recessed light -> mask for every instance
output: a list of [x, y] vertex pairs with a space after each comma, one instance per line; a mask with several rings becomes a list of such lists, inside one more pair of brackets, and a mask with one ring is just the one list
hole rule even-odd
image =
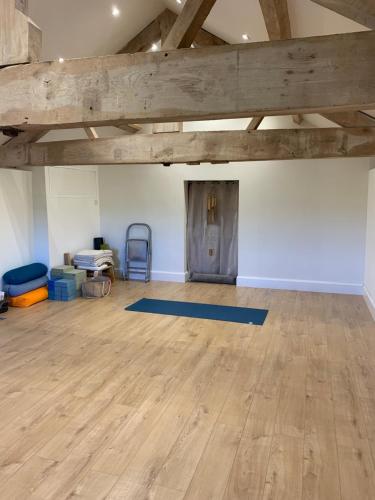
[[242, 34], [242, 39], [246, 41], [248, 41], [250, 37], [249, 36], [246, 32], [245, 34]]
[[157, 51], [158, 49], [158, 45], [155, 43], [153, 43], [151, 49], [153, 51]]
[[182, 2], [182, 0], [176, 0], [177, 5], [178, 4], [181, 4]]
[[64, 58], [60, 57], [58, 60], [59, 63], [64, 63]]
[[114, 5], [113, 7], [112, 5], [112, 14], [114, 17], [118, 17], [120, 15], [120, 11], [118, 7]]

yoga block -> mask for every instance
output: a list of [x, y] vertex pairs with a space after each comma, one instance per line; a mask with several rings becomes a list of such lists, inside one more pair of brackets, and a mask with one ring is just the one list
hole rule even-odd
[[87, 271], [83, 270], [74, 269], [74, 270], [64, 272], [63, 277], [64, 279], [68, 279], [73, 280], [75, 284], [76, 290], [80, 292], [81, 291], [82, 283], [84, 283], [87, 279]]
[[48, 294], [50, 300], [65, 301], [69, 301], [73, 300], [77, 298], [77, 291], [75, 285], [75, 281], [70, 279], [58, 279], [56, 280], [50, 280], [48, 284]]
[[74, 270], [74, 266], [66, 265], [62, 265], [60, 266], [56, 266], [51, 269], [51, 274], [50, 272], [51, 278], [63, 278], [65, 273], [69, 271], [73, 271]]

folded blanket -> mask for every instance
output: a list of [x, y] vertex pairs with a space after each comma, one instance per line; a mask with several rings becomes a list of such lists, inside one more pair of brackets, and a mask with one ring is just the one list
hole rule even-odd
[[4, 291], [8, 293], [8, 295], [12, 297], [16, 297], [24, 294], [31, 291], [42, 287], [47, 285], [48, 280], [47, 276], [43, 276], [43, 277], [35, 279], [26, 283], [17, 285], [4, 285]]
[[48, 287], [44, 287], [37, 289], [17, 297], [9, 297], [9, 305], [13, 307], [17, 307], [24, 308], [31, 306], [37, 303], [48, 299]]
[[74, 260], [75, 265], [79, 267], [84, 266], [99, 267], [105, 264], [113, 265], [113, 259], [109, 257], [103, 257], [103, 258], [95, 260], [96, 261], [88, 260]]
[[104, 264], [100, 266], [87, 266], [81, 265], [83, 266], [78, 266], [79, 269], [81, 269], [89, 271], [101, 271], [106, 270], [113, 264], [107, 263], [109, 264]]
[[39, 263], [35, 263], [30, 265], [25, 266], [14, 269], [4, 274], [3, 279], [4, 283], [11, 285], [17, 285], [26, 283], [39, 278], [47, 274], [48, 268], [43, 264]]
[[112, 256], [113, 255], [113, 251], [111, 250], [95, 250], [90, 249], [86, 250], [83, 250], [76, 253], [75, 257], [80, 257], [85, 256], [83, 257], [89, 256], [93, 257], [98, 256], [108, 255]]
[[84, 250], [77, 253], [74, 257], [74, 264], [79, 267], [88, 268], [97, 268], [102, 266], [106, 264], [113, 265], [113, 254], [112, 250]]

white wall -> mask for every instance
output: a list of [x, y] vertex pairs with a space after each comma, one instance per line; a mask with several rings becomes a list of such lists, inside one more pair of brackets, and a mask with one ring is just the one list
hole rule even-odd
[[43, 262], [48, 268], [50, 259], [49, 252], [49, 238], [48, 217], [47, 208], [46, 185], [46, 173], [47, 167], [35, 167], [30, 169], [32, 173], [32, 186], [33, 208], [34, 229], [33, 260], [39, 262]]
[[51, 266], [63, 264], [63, 255], [68, 252], [73, 256], [76, 252], [85, 248], [92, 248], [94, 237], [100, 235], [100, 224], [97, 167], [84, 166], [86, 167], [46, 167], [46, 192], [49, 247], [49, 265]]
[[121, 269], [123, 265], [123, 250], [126, 226], [133, 222], [145, 222], [151, 225], [153, 232], [153, 279], [179, 280], [183, 281], [185, 277], [185, 211], [184, 180], [237, 179], [240, 187], [239, 230], [239, 285], [352, 293], [362, 293], [364, 274], [368, 173], [369, 159], [344, 160], [312, 160], [221, 165], [175, 166], [168, 168], [160, 166], [109, 166], [99, 168], [99, 180], [101, 204], [101, 230], [108, 243], [119, 252]]
[[[369, 178], [368, 208], [367, 219], [367, 232], [366, 255], [365, 286], [365, 293], [370, 309], [373, 314], [375, 320], [375, 168], [369, 172]], [[374, 165], [375, 166], [375, 161], [373, 161]]]
[[13, 268], [28, 264], [32, 261], [33, 251], [33, 226], [32, 193], [32, 176], [31, 172], [2, 169], [0, 169], [0, 283], [2, 275], [7, 271]]

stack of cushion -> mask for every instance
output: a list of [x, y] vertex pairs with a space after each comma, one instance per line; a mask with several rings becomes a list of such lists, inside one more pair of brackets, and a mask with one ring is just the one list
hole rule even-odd
[[48, 293], [47, 284], [48, 280], [47, 275], [48, 269], [44, 264], [36, 263], [30, 265], [21, 267], [7, 272], [3, 277], [4, 285], [4, 290], [9, 296], [9, 305], [16, 307], [28, 307], [34, 304], [42, 301], [48, 298]]

